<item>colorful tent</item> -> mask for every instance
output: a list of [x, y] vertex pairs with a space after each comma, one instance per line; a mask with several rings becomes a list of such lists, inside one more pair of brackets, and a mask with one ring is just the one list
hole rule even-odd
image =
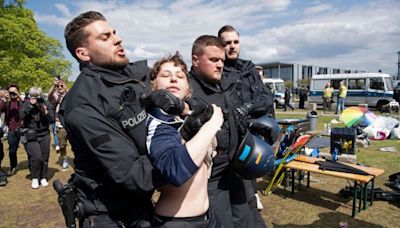
[[350, 127], [362, 121], [363, 121], [364, 124], [369, 125], [373, 123], [377, 118], [375, 114], [367, 109], [368, 108], [352, 106], [345, 109], [341, 115], [341, 119], [347, 127]]

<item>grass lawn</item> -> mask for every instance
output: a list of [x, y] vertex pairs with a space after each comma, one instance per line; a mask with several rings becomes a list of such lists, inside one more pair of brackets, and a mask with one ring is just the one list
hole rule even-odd
[[[373, 206], [351, 218], [352, 200], [341, 197], [338, 193], [342, 188], [351, 184], [351, 183], [344, 179], [331, 177], [323, 175], [312, 174], [311, 188], [307, 189], [304, 185], [301, 191], [292, 195], [288, 190], [278, 189], [272, 194], [267, 196], [260, 195], [264, 204], [263, 216], [269, 227], [337, 227], [340, 222], [344, 222], [348, 223], [349, 227], [398, 227], [400, 223], [400, 204], [396, 205], [382, 201], [374, 201]], [[372, 141], [370, 146], [366, 148], [356, 147], [357, 162], [368, 166], [380, 168], [385, 170], [384, 174], [376, 179], [375, 186], [387, 190], [391, 190], [383, 184], [387, 181], [389, 175], [400, 171], [400, 140], [384, 140], [382, 141]], [[301, 118], [305, 117], [306, 113], [277, 112], [277, 118]], [[320, 115], [318, 119], [318, 129], [322, 130], [324, 124], [337, 117], [333, 115]], [[380, 147], [395, 146], [398, 152], [385, 152], [379, 151]], [[261, 180], [259, 182], [259, 190], [264, 189], [268, 182]]]
[[[350, 227], [398, 227], [400, 223], [400, 206], [382, 201], [375, 201], [373, 206], [362, 212], [354, 218], [351, 217], [351, 199], [345, 199], [338, 195], [339, 190], [349, 184], [347, 180], [319, 175], [312, 175], [311, 189], [304, 186], [301, 191], [292, 196], [288, 190], [278, 189], [272, 194], [266, 197], [260, 194], [264, 207], [261, 213], [269, 227], [336, 227], [341, 222], [347, 222]], [[31, 184], [27, 162], [27, 156], [21, 145], [18, 151], [18, 170], [15, 176], [9, 177], [9, 184], [5, 187], [0, 187], [0, 228], [19, 227], [65, 227], [61, 211], [57, 201], [57, 196], [52, 187], [52, 182], [56, 179], [61, 179], [63, 183], [67, 181], [72, 172], [71, 168], [64, 172], [57, 163], [58, 155], [53, 150], [50, 155], [49, 168], [49, 187], [41, 187], [36, 190], [31, 189]], [[385, 173], [381, 177], [377, 178], [375, 186], [390, 190], [384, 184], [390, 174], [400, 171], [400, 145], [399, 140], [386, 140], [384, 141], [373, 141], [368, 148], [357, 148], [357, 162], [367, 165], [384, 169]], [[277, 113], [277, 118], [290, 118], [305, 117], [305, 112], [295, 112]], [[5, 158], [2, 162], [2, 167], [8, 172], [9, 165], [7, 141], [4, 141]], [[318, 128], [323, 130], [323, 124], [336, 117], [332, 115], [319, 116]], [[395, 146], [399, 152], [382, 152], [377, 149], [388, 146]], [[260, 190], [265, 188], [268, 182], [261, 179], [257, 183]], [[69, 150], [69, 157], [73, 156]]]

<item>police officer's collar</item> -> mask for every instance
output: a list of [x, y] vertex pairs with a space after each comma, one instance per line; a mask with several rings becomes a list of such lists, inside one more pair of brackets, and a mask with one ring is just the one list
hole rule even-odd
[[238, 58], [234, 60], [226, 59], [224, 63], [224, 70], [227, 71], [240, 71], [251, 70], [251, 65], [253, 65], [251, 62], [251, 61]]
[[204, 80], [203, 77], [196, 73], [195, 72], [192, 67], [191, 71], [189, 72], [189, 76], [193, 78], [198, 81], [201, 85], [215, 92], [222, 92], [219, 80], [217, 83], [211, 83]]
[[124, 83], [131, 81], [145, 81], [148, 71], [147, 60], [130, 63], [124, 68], [119, 71], [115, 71], [111, 70], [91, 64], [81, 64], [81, 68], [82, 72], [89, 76], [99, 77], [103, 80], [117, 84]]
[[226, 59], [224, 63], [224, 67], [229, 68], [227, 69], [232, 69], [230, 68], [236, 69], [237, 65], [238, 65], [237, 62], [238, 59], [233, 59], [235, 60], [230, 59]]
[[124, 70], [126, 71], [128, 75], [132, 75], [135, 79], [140, 81], [144, 81], [147, 79], [147, 75], [149, 72], [149, 68], [147, 64], [147, 60], [140, 60], [142, 61], [138, 61], [130, 63], [128, 65]]

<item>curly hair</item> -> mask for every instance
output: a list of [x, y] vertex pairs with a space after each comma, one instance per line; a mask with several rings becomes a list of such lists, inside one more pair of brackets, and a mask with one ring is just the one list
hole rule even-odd
[[155, 81], [154, 80], [157, 76], [159, 73], [161, 69], [161, 66], [165, 63], [170, 62], [174, 63], [174, 66], [177, 66], [182, 68], [182, 70], [185, 74], [187, 77], [188, 73], [187, 66], [179, 52], [177, 51], [174, 55], [170, 55], [159, 60], [154, 64], [151, 74], [151, 81]]
[[[170, 55], [161, 59], [156, 62], [155, 63], [151, 72], [150, 79], [153, 89], [154, 89], [154, 81], [161, 70], [161, 66], [165, 63], [172, 62], [176, 67], [180, 67], [185, 75], [188, 81], [188, 71], [187, 66], [179, 52], [177, 51], [174, 55]], [[190, 87], [189, 90], [191, 91]], [[189, 93], [188, 98], [190, 95]]]

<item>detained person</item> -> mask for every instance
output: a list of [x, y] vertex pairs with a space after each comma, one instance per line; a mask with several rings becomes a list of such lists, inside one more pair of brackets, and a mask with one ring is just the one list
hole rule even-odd
[[[147, 146], [149, 155], [154, 167], [160, 171], [170, 183], [160, 188], [161, 194], [159, 199], [155, 206], [155, 213], [153, 223], [153, 227], [220, 227], [219, 223], [209, 209], [209, 202], [207, 190], [207, 184], [212, 161], [212, 155], [216, 153], [216, 141], [215, 136], [224, 121], [221, 109], [214, 105], [202, 110], [196, 110], [183, 121], [179, 115], [169, 115], [158, 108], [150, 109], [147, 124], [148, 129], [147, 140]], [[151, 77], [152, 90], [167, 90], [181, 100], [190, 96], [187, 67], [178, 53], [173, 56], [166, 57], [155, 63]], [[202, 121], [201, 126], [197, 132], [192, 132], [193, 128], [184, 125], [194, 121]], [[177, 170], [178, 166], [185, 167]]]

